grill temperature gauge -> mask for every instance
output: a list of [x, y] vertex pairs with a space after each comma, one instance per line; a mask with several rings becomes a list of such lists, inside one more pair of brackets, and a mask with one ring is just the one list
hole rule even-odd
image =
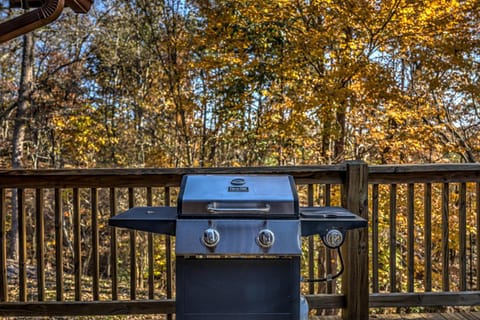
[[271, 248], [275, 241], [275, 237], [273, 232], [271, 230], [267, 229], [263, 229], [261, 230], [260, 230], [258, 235], [257, 238], [257, 244], [261, 247], [265, 249]]
[[330, 229], [322, 238], [323, 241], [325, 245], [329, 248], [334, 249], [339, 247], [343, 244], [344, 238], [343, 234], [340, 230], [334, 229]]
[[212, 228], [209, 228], [205, 230], [201, 239], [203, 244], [207, 247], [209, 248], [213, 248], [216, 247], [220, 240], [220, 235], [218, 231], [216, 229]]

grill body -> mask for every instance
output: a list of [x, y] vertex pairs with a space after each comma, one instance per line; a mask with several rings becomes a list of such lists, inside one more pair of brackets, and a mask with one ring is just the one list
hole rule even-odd
[[182, 180], [177, 208], [157, 207], [133, 208], [109, 220], [110, 225], [171, 235], [176, 236], [176, 312], [178, 320], [222, 320], [226, 319], [241, 320], [300, 320], [300, 277], [301, 237], [317, 234], [326, 238], [329, 231], [334, 230], [329, 239], [341, 237], [347, 230], [366, 226], [365, 220], [342, 208], [318, 207], [300, 208], [293, 178], [289, 176], [259, 175], [234, 176], [229, 175], [186, 175]]

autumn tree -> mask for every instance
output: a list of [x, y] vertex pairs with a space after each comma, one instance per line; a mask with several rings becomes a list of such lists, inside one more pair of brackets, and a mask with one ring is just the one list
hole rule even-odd
[[[382, 24], [382, 33], [375, 32], [375, 42], [377, 49], [372, 57], [376, 63], [384, 72], [369, 73], [368, 80], [380, 75], [383, 82], [383, 95], [379, 96], [372, 91], [371, 80], [363, 87], [366, 92], [365, 97], [374, 103], [365, 106], [362, 111], [353, 115], [363, 123], [355, 122], [356, 127], [364, 127], [363, 131], [366, 135], [358, 134], [356, 145], [362, 145], [366, 156], [369, 149], [381, 156], [380, 162], [435, 162], [441, 159], [470, 162], [475, 160], [474, 154], [478, 154], [472, 134], [478, 134], [478, 93], [473, 93], [471, 84], [478, 83], [478, 38], [472, 24], [478, 21], [478, 5], [475, 1], [453, 2], [432, 1], [425, 3], [398, 2], [387, 15], [389, 24]], [[367, 125], [370, 121], [365, 114], [372, 114], [371, 119], [380, 120]], [[455, 152], [459, 157], [452, 156]]]

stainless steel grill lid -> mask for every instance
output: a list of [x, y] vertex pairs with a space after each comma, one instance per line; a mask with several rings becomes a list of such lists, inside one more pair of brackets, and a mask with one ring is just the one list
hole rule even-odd
[[285, 175], [249, 175], [245, 176], [225, 175], [188, 175], [183, 177], [178, 200], [178, 218], [194, 217], [243, 218], [298, 218], [299, 214], [298, 198], [293, 178]]

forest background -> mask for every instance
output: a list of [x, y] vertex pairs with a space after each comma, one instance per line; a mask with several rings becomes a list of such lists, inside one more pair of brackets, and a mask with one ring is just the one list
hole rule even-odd
[[[363, 160], [371, 164], [480, 162], [480, 32], [480, 2], [476, 0], [449, 1], [375, 0], [346, 1], [284, 0], [103, 0], [97, 1], [88, 15], [77, 15], [67, 10], [55, 23], [0, 46], [0, 168], [40, 168], [197, 167], [332, 164], [353, 159]], [[381, 235], [388, 237], [388, 193], [379, 202]], [[104, 211], [100, 230], [102, 254], [108, 255], [108, 212]], [[7, 218], [11, 257], [16, 256], [15, 213]], [[2, 4], [0, 11], [2, 21], [20, 13]], [[70, 199], [65, 201], [65, 233], [71, 228]], [[90, 219], [83, 216], [82, 229], [89, 238]], [[398, 227], [399, 239], [405, 239], [406, 223]], [[388, 250], [386, 241], [381, 244], [381, 256], [386, 260]], [[15, 211], [15, 193], [13, 189], [7, 196]], [[398, 192], [398, 204], [406, 202], [406, 192]], [[34, 209], [27, 211], [34, 234]], [[399, 210], [398, 221], [406, 221], [404, 208]], [[53, 233], [47, 231], [47, 242], [54, 244]], [[126, 250], [121, 263], [129, 264]], [[452, 215], [452, 229], [459, 224]], [[433, 235], [433, 241], [440, 241], [440, 233]], [[440, 198], [434, 200], [434, 206], [440, 207]], [[66, 259], [67, 273], [72, 260]], [[54, 216], [46, 210], [46, 218]], [[89, 273], [87, 262], [83, 270]]]
[[[371, 163], [477, 162], [480, 156], [479, 76], [480, 50], [479, 42], [480, 4], [477, 0], [383, 1], [270, 1], [105, 0], [96, 2], [92, 11], [85, 15], [75, 15], [68, 10], [58, 21], [27, 36], [26, 42], [19, 38], [0, 46], [0, 160], [1, 167], [20, 166], [31, 168], [94, 167], [167, 167], [325, 164], [338, 163], [346, 159], [361, 159]], [[20, 13], [1, 7], [3, 21], [10, 14]]]

